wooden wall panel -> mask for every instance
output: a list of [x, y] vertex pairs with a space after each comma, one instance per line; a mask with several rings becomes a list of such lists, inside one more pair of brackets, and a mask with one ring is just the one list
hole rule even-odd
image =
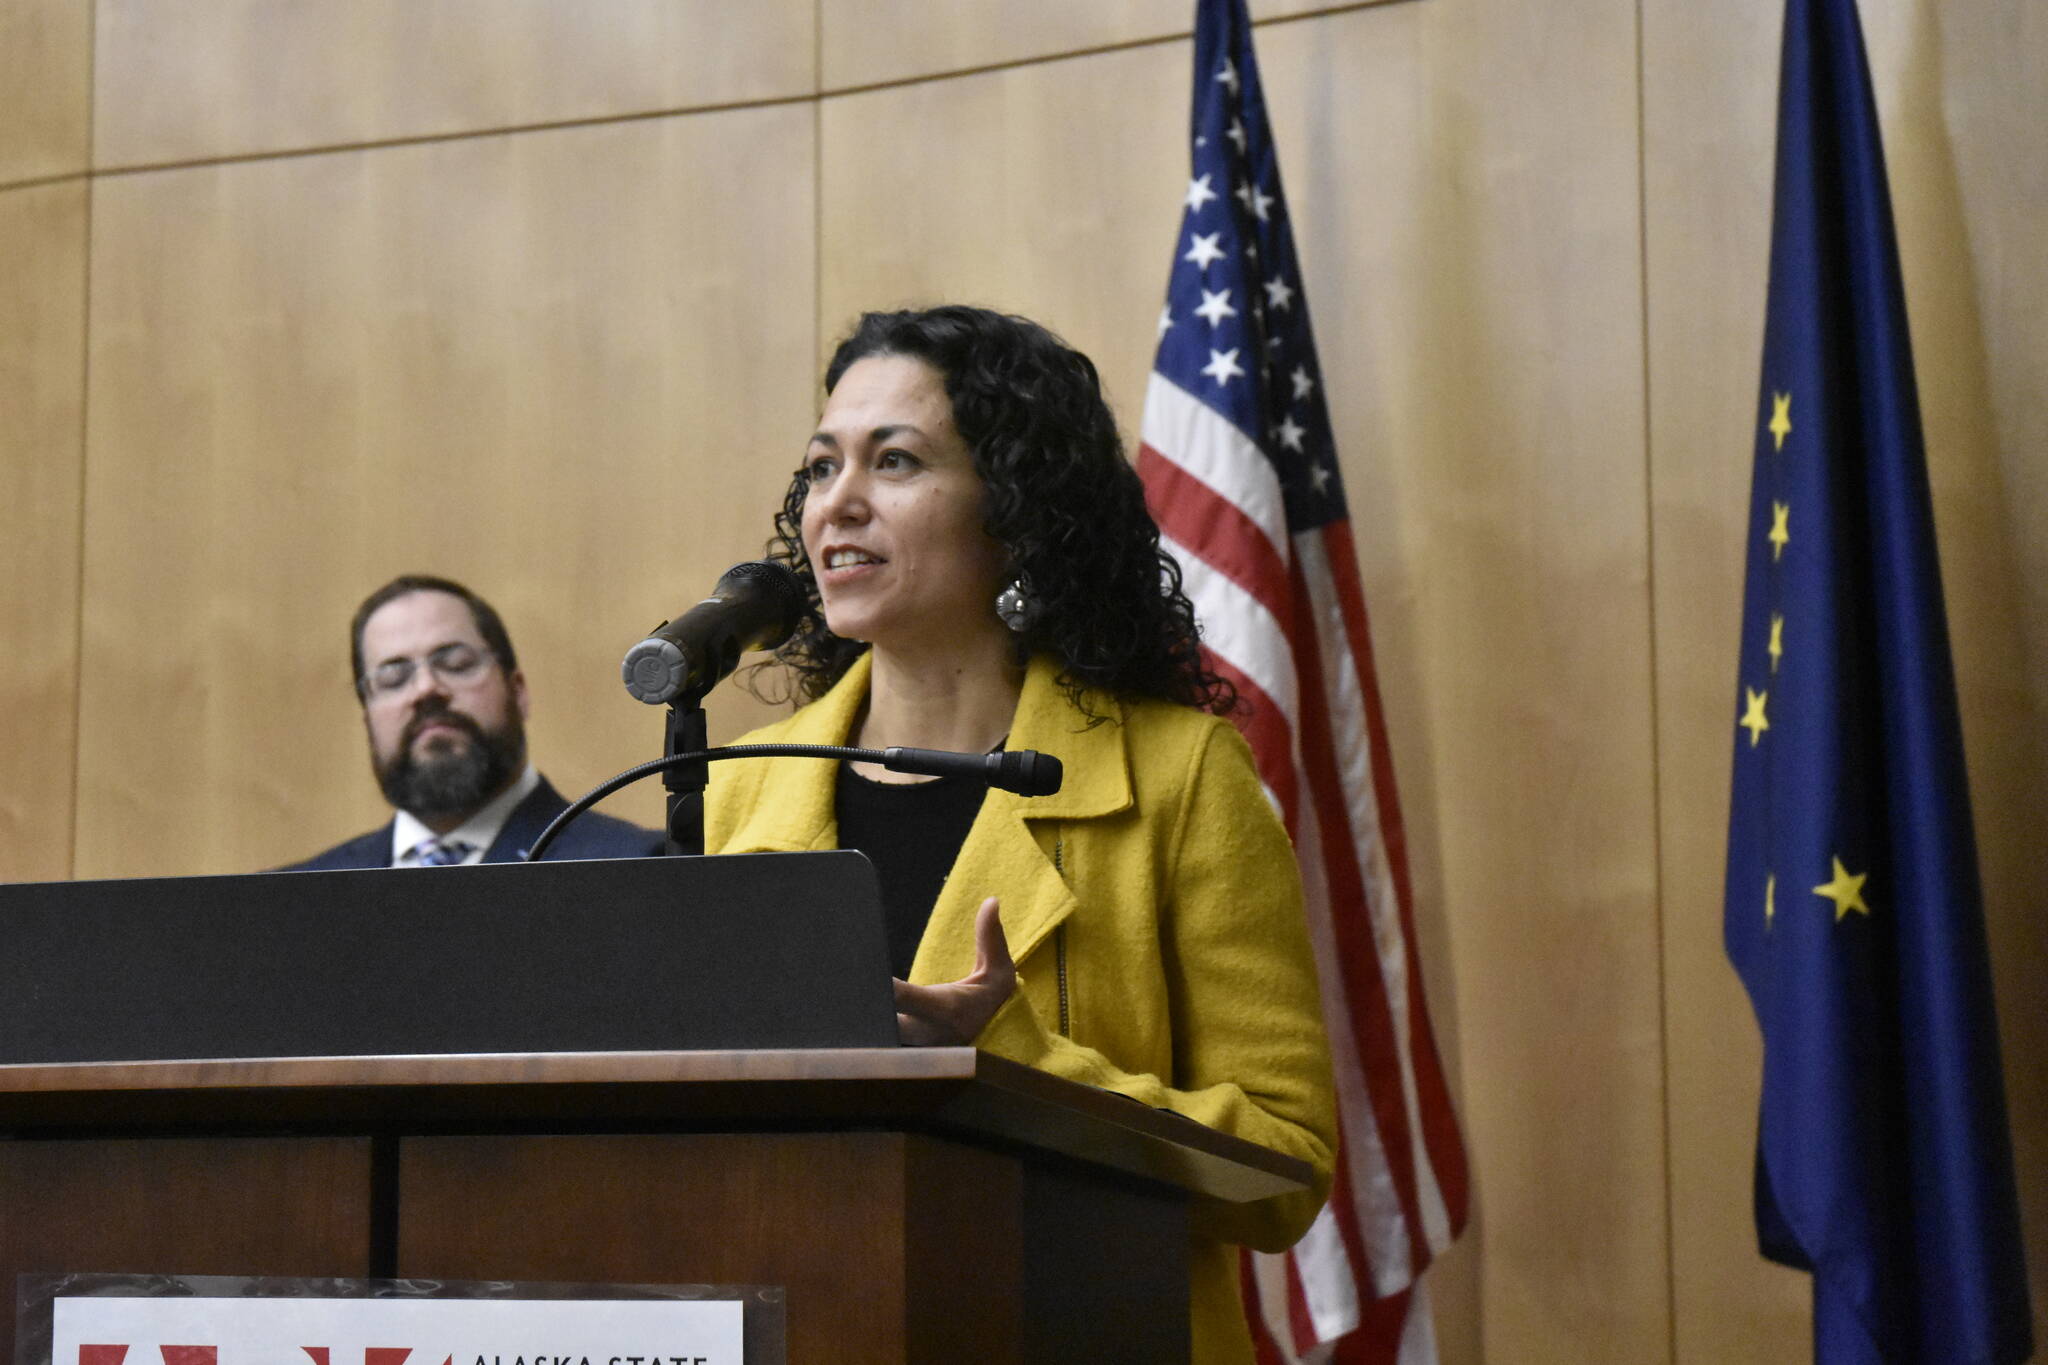
[[[1192, 31], [1193, 6], [1185, 0], [1055, 0], [1051, 3], [1020, 4], [1013, 0], [955, 0], [940, 6], [921, 0], [819, 0], [820, 73], [824, 91], [840, 90], [1007, 63], [1057, 57], [1107, 47], [1184, 36]], [[1249, 0], [1254, 22], [1340, 8], [1317, 0]], [[1360, 7], [1390, 0], [1360, 0]]]
[[127, 166], [416, 137], [804, 95], [813, 90], [815, 23], [810, 0], [610, 0], [596, 5], [564, 0], [247, 0], [171, 7], [149, 0], [97, 0], [98, 64], [95, 165]]
[[864, 309], [954, 301], [979, 303], [1036, 316], [1096, 359], [1127, 434], [1137, 426], [1187, 173], [1185, 124], [1186, 44], [1094, 56], [826, 100], [821, 110], [821, 222], [820, 343], [827, 350]]
[[81, 172], [87, 164], [89, 151], [92, 67], [92, 0], [9, 0], [0, 6], [0, 185]]
[[79, 517], [83, 442], [85, 287], [88, 185], [77, 181], [0, 191], [0, 545], [5, 547], [0, 584], [0, 781], [0, 880], [58, 880], [70, 874], [79, 583]]
[[[1761, 1057], [1752, 1013], [1720, 946], [1721, 896], [1744, 534], [1765, 300], [1782, 6], [1763, 0], [1717, 9], [1657, 0], [1644, 7], [1645, 182], [1657, 607], [1656, 614], [1672, 1152], [1676, 1357], [1685, 1365], [1808, 1359], [1809, 1281], [1758, 1257], [1748, 1197]], [[2034, 134], [2048, 114], [2048, 31], [2035, 7], [2012, 2], [1941, 14], [1922, 0], [1862, 4], [1888, 153], [1914, 336], [1987, 896], [2037, 1312], [2048, 1302], [2042, 1267], [2048, 1228], [2048, 1080], [2034, 1059], [2048, 1044], [2048, 952], [2037, 921], [2048, 887], [2040, 851], [2039, 793], [2048, 777], [2042, 710], [2048, 684], [2048, 479], [2037, 456], [2048, 433], [2048, 301], [2037, 264], [2048, 255], [2048, 163]]]
[[[1432, 4], [1421, 7], [1423, 89], [1413, 261], [1391, 278], [1415, 277], [1406, 296], [1378, 280], [1340, 310], [1400, 306], [1385, 352], [1414, 351], [1381, 442], [1405, 470], [1406, 578], [1417, 598], [1416, 709], [1428, 714], [1431, 852], [1448, 921], [1463, 1102], [1477, 1162], [1479, 1330], [1486, 1360], [1647, 1362], [1667, 1358], [1669, 1317], [1650, 692], [1634, 5], [1581, 0], [1568, 4]], [[1319, 153], [1336, 156], [1355, 125], [1331, 117]], [[1348, 195], [1378, 196], [1379, 185], [1349, 176]]]
[[1675, 1344], [1679, 1365], [1797, 1360], [1808, 1351], [1810, 1282], [1757, 1254], [1749, 1188], [1762, 1050], [1746, 996], [1722, 949], [1721, 911], [1746, 517], [1768, 263], [1779, 29], [1776, 0], [1724, 10], [1661, 1], [1644, 6], [1645, 182], [1661, 835], [1668, 1041]]
[[[804, 107], [780, 107], [108, 178], [99, 184], [95, 225], [79, 873], [94, 876], [238, 871], [301, 856], [383, 819], [348, 678], [346, 623], [359, 598], [397, 572], [421, 570], [462, 578], [501, 608], [534, 691], [534, 756], [567, 793], [659, 752], [659, 712], [630, 700], [617, 679], [624, 649], [760, 545], [814, 414], [812, 118]], [[711, 709], [723, 735], [764, 712], [721, 691]], [[646, 821], [658, 818], [659, 793], [611, 804]]]
[[[1618, 2], [1486, 7], [1444, 2], [1360, 10], [1261, 29], [1259, 39], [1361, 536], [1434, 970], [1435, 1011], [1451, 1048], [1479, 1177], [1479, 1221], [1438, 1284], [1447, 1360], [1628, 1361], [1663, 1359], [1668, 1338], [1646, 568], [1633, 8]], [[1102, 363], [1126, 429], [1134, 428], [1184, 182], [1188, 46], [1165, 44], [824, 101], [821, 338], [864, 306], [961, 296], [1019, 309], [1050, 322]]]

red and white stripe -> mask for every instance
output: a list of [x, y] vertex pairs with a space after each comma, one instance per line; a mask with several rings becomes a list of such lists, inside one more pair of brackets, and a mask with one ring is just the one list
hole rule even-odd
[[1276, 472], [1254, 444], [1219, 414], [1155, 372], [1148, 389], [1138, 467], [1165, 545], [1176, 558], [1203, 629], [1205, 656], [1247, 702], [1236, 718], [1298, 852], [1331, 1043], [1342, 1132], [1332, 1200], [1304, 1240], [1282, 1256], [1248, 1255], [1247, 1294], [1263, 1360], [1430, 1362], [1435, 1350], [1416, 1278], [1463, 1226], [1468, 1196], [1465, 1163], [1423, 996], [1403, 835], [1349, 522], [1339, 521], [1290, 538]]

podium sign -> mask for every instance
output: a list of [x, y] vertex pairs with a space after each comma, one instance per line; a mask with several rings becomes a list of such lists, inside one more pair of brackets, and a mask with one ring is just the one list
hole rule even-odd
[[155, 1276], [24, 1276], [22, 1332], [14, 1365], [784, 1365], [782, 1291], [757, 1287], [679, 1286], [575, 1287], [494, 1282], [397, 1281]]

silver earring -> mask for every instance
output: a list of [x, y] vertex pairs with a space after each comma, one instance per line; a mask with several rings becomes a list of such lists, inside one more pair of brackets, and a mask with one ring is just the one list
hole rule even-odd
[[995, 614], [1011, 632], [1021, 635], [1031, 628], [1037, 616], [1037, 604], [1031, 599], [1021, 578], [1013, 581], [999, 592], [995, 601]]

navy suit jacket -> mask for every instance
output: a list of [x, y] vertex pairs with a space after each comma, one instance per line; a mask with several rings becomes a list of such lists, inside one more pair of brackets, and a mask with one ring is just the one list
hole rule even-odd
[[[657, 856], [664, 850], [664, 835], [612, 817], [586, 812], [568, 825], [546, 851], [543, 861]], [[568, 803], [543, 777], [535, 789], [516, 806], [481, 861], [488, 863], [516, 862]], [[391, 867], [392, 824], [388, 822], [375, 831], [353, 838], [309, 859], [276, 870], [341, 870]]]

